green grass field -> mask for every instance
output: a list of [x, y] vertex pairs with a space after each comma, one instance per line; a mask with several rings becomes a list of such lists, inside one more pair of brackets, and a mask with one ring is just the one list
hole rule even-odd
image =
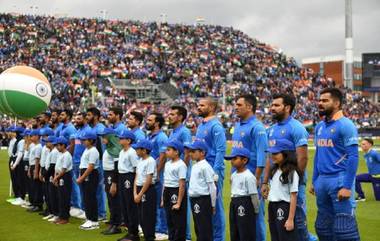
[[[74, 218], [70, 218], [70, 224], [62, 226], [55, 225], [41, 219], [39, 215], [26, 212], [24, 208], [11, 205], [5, 201], [8, 197], [9, 191], [9, 174], [7, 166], [8, 161], [6, 151], [0, 151], [0, 213], [1, 217], [0, 234], [0, 241], [16, 240], [35, 241], [56, 240], [54, 241], [67, 240], [89, 240], [93, 241], [100, 240], [115, 240], [123, 235], [107, 237], [99, 233], [105, 227], [103, 223], [100, 230], [87, 231], [83, 231], [78, 228], [82, 221]], [[361, 235], [362, 241], [372, 241], [379, 240], [379, 234], [378, 227], [380, 219], [380, 202], [375, 202], [371, 185], [364, 185], [364, 189], [367, 195], [367, 201], [359, 203], [357, 210], [357, 218]], [[308, 216], [308, 222], [309, 230], [314, 234], [314, 222], [316, 215], [316, 211], [315, 198], [310, 195], [307, 196]], [[227, 166], [224, 193], [227, 226], [228, 228], [228, 213], [230, 188], [229, 179], [229, 174], [230, 164], [226, 163]], [[359, 169], [359, 173], [366, 171], [365, 163], [361, 156]], [[312, 161], [310, 161], [308, 167], [309, 178], [311, 177]], [[313, 160], [314, 151], [310, 150], [309, 160]], [[226, 240], [229, 240], [229, 232], [227, 227], [226, 234]]]

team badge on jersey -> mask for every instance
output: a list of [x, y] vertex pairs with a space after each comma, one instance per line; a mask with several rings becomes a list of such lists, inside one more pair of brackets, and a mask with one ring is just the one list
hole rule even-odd
[[60, 186], [64, 186], [64, 180], [62, 179], [60, 179], [59, 184]]
[[245, 132], [241, 132], [240, 135], [242, 137], [246, 136], [245, 135]]
[[141, 202], [146, 202], [146, 197], [144, 193], [142, 196]]
[[107, 179], [108, 184], [111, 185], [112, 181], [112, 177], [110, 175]]

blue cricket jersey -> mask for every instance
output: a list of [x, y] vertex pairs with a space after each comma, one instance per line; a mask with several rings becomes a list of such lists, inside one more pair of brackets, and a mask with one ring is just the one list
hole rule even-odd
[[135, 136], [135, 142], [138, 142], [145, 139], [146, 138], [145, 134], [141, 128], [139, 127], [137, 127], [131, 130], [132, 132]]
[[267, 130], [268, 134], [269, 146], [271, 147], [275, 145], [277, 139], [286, 139], [290, 141], [294, 144], [294, 149], [298, 148], [296, 147], [304, 146], [308, 144], [308, 137], [309, 135], [304, 126], [297, 120], [292, 117], [288, 117], [288, 118], [281, 122], [279, 122], [273, 125]]
[[111, 125], [111, 129], [112, 127], [115, 131], [117, 135], [119, 135], [123, 132], [122, 131], [126, 128], [124, 124], [125, 123], [119, 122], [113, 125]]
[[[99, 159], [102, 160], [103, 154], [105, 149], [105, 145], [103, 144], [100, 136], [99, 135], [96, 141], [97, 141], [95, 145], [99, 153], [100, 154]], [[92, 129], [95, 133], [99, 133], [105, 129], [107, 127], [104, 124], [99, 122], [93, 127], [91, 127]], [[102, 162], [99, 163], [102, 165]]]
[[181, 125], [174, 129], [173, 130], [170, 134], [168, 139], [169, 141], [176, 140], [180, 141], [183, 145], [191, 144], [192, 140], [191, 133], [189, 129], [182, 124]]
[[[264, 167], [266, 158], [266, 151], [268, 147], [268, 141], [265, 128], [263, 124], [254, 116], [253, 116], [248, 119], [244, 121], [237, 122], [234, 127], [234, 132], [232, 138], [232, 147], [242, 147], [247, 148], [250, 152], [250, 159], [247, 165], [248, 169], [255, 175], [256, 167]], [[232, 172], [236, 169], [232, 168], [230, 172]]]
[[[351, 120], [343, 116], [343, 112], [339, 112], [329, 121], [323, 121], [318, 124], [315, 129], [315, 141], [316, 151], [314, 161], [313, 184], [319, 175], [335, 175], [341, 172], [345, 172], [343, 187], [350, 189], [352, 186], [355, 176], [358, 164], [358, 136], [357, 129]], [[354, 149], [349, 149], [353, 145]]]
[[[183, 145], [191, 144], [192, 143], [192, 139], [191, 132], [187, 127], [182, 124], [178, 126], [178, 127], [173, 129], [169, 136], [168, 141], [176, 140], [180, 141]], [[189, 180], [191, 173], [191, 168], [192, 164], [190, 160], [188, 165], [187, 172], [187, 180]], [[184, 153], [182, 153], [180, 158], [183, 160], [184, 160]]]
[[147, 139], [152, 142], [153, 148], [150, 154], [156, 161], [157, 162], [160, 155], [160, 153], [161, 153], [165, 152], [166, 148], [166, 144], [168, 139], [167, 135], [161, 130], [158, 131], [149, 135]]
[[59, 122], [57, 126], [54, 130], [54, 136], [59, 137], [63, 127], [63, 123], [61, 121], [60, 124]]
[[72, 139], [73, 135], [75, 135], [75, 134], [77, 131], [73, 124], [70, 122], [66, 124], [64, 124], [63, 123], [62, 128], [59, 135], [64, 137], [68, 140]]
[[376, 151], [372, 149], [367, 153], [364, 156], [368, 170], [369, 174], [372, 175], [379, 175], [380, 173], [380, 154]]
[[71, 139], [74, 139], [75, 144], [74, 146], [73, 159], [73, 163], [77, 163], [76, 164], [80, 163], [81, 157], [86, 148], [82, 143], [80, 139], [80, 135], [81, 136], [87, 131], [91, 131], [91, 127], [87, 124], [82, 127], [83, 128], [78, 129], [76, 133], [73, 135]]
[[196, 136], [196, 140], [201, 140], [205, 142], [208, 148], [206, 159], [210, 164], [214, 170], [218, 170], [223, 172], [225, 168], [224, 159], [226, 148], [226, 138], [224, 129], [222, 125], [216, 117], [208, 121], [204, 121], [198, 126]]

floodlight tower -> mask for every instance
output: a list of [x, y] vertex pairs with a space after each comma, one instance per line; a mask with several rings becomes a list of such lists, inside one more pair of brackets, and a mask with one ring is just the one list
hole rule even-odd
[[347, 87], [353, 89], [353, 41], [352, 20], [352, 0], [345, 0], [345, 87]]

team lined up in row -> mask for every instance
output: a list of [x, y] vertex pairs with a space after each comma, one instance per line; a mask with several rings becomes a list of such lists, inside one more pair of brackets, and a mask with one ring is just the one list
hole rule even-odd
[[[65, 153], [72, 153], [72, 183], [71, 199], [59, 198], [60, 222], [66, 223], [70, 203], [75, 206], [75, 186], [80, 183], [84, 199], [84, 208], [87, 220], [80, 228], [89, 229], [98, 228], [97, 189], [100, 169], [104, 170], [104, 182], [111, 214], [110, 227], [105, 233], [117, 233], [122, 221], [128, 228], [128, 234], [120, 240], [138, 240], [138, 223], [143, 228], [145, 240], [155, 240], [155, 233], [168, 233], [170, 240], [180, 240], [191, 239], [189, 229], [189, 214], [191, 209], [198, 240], [225, 240], [225, 225], [223, 203], [224, 159], [232, 159], [233, 173], [231, 180], [230, 231], [232, 240], [265, 240], [264, 202], [262, 197], [269, 198], [269, 224], [272, 240], [311, 240], [312, 236], [308, 233], [306, 225], [305, 196], [306, 177], [304, 173], [307, 162], [307, 144], [308, 134], [303, 126], [291, 116], [295, 103], [294, 97], [285, 94], [274, 95], [270, 111], [278, 123], [266, 130], [262, 123], [255, 118], [256, 100], [253, 95], [241, 95], [236, 102], [236, 114], [242, 120], [236, 124], [232, 139], [233, 147], [231, 156], [225, 156], [226, 144], [224, 129], [216, 117], [217, 102], [210, 98], [203, 98], [198, 105], [198, 113], [204, 120], [198, 127], [194, 143], [189, 130], [181, 124], [187, 117], [186, 109], [175, 105], [167, 116], [173, 130], [168, 138], [162, 129], [165, 120], [160, 113], [152, 113], [146, 119], [146, 129], [151, 133], [145, 138], [140, 126], [144, 116], [138, 112], [131, 112], [128, 121], [129, 131], [120, 121], [123, 113], [114, 107], [108, 114], [109, 128], [100, 127], [98, 110], [94, 108], [88, 110], [87, 119], [93, 130], [84, 124], [85, 114], [79, 114], [76, 118], [77, 131], [68, 121], [69, 111], [62, 112], [60, 116], [63, 123], [55, 125], [55, 133], [51, 136], [40, 133], [48, 144], [43, 147], [39, 145], [35, 129], [31, 131], [31, 140], [40, 151], [29, 148], [29, 161], [33, 157], [29, 170], [34, 171], [29, 195], [33, 209], [39, 209], [42, 202], [38, 168], [43, 159], [42, 148], [48, 148], [56, 144], [61, 157]], [[327, 118], [316, 127], [316, 156], [314, 164], [313, 183], [317, 199], [318, 211], [316, 230], [320, 240], [360, 240], [351, 200], [351, 192], [357, 166], [357, 128], [340, 112], [343, 97], [339, 89], [324, 89], [320, 94], [320, 113]], [[47, 180], [53, 180], [50, 189], [67, 185], [66, 192], [58, 192], [68, 195], [71, 186], [54, 171], [40, 174]], [[50, 198], [51, 191], [45, 191], [47, 205], [54, 206], [54, 195]], [[55, 165], [70, 169], [70, 164], [57, 157]], [[11, 167], [19, 161], [17, 148], [13, 147], [11, 156], [17, 156]], [[101, 148], [99, 136], [103, 137], [105, 148]], [[21, 135], [17, 135], [16, 142], [21, 145]], [[54, 141], [52, 136], [61, 136]], [[339, 225], [348, 222], [352, 225]], [[333, 145], [321, 145], [326, 142]], [[192, 160], [197, 162], [192, 166]], [[258, 193], [257, 186], [261, 188]]]

